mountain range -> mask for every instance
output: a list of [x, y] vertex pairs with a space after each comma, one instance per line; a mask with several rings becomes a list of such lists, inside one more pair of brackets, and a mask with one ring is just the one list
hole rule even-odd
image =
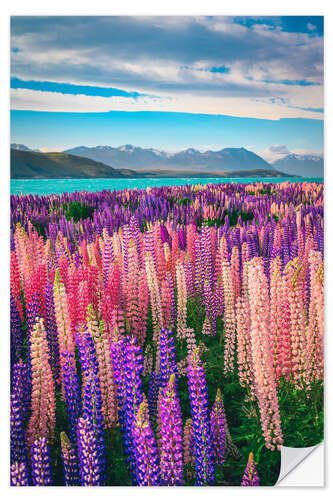
[[304, 177], [324, 177], [324, 161], [322, 156], [316, 155], [301, 155], [292, 153], [287, 155], [280, 159], [276, 160], [273, 164], [274, 168], [282, 172], [297, 176]]
[[226, 148], [219, 151], [207, 151], [202, 153], [196, 149], [190, 148], [174, 154], [170, 154], [154, 149], [146, 149], [129, 145], [117, 147], [105, 146], [90, 147], [82, 146], [66, 150], [66, 153], [89, 158], [96, 161], [100, 161], [115, 168], [132, 168], [136, 170], [145, 170], [149, 169], [160, 170], [164, 169], [179, 170], [184, 170], [188, 169], [202, 171], [226, 171], [262, 169], [271, 169], [271, 166], [262, 158], [254, 153], [243, 148]]
[[81, 146], [64, 151], [71, 154], [89, 158], [93, 160], [102, 162], [115, 168], [131, 168], [136, 170], [159, 169], [183, 170], [187, 169], [212, 172], [217, 171], [242, 171], [260, 169], [278, 171], [286, 174], [307, 177], [322, 177], [324, 168], [323, 159], [320, 155], [308, 155], [290, 154], [270, 164], [258, 155], [244, 148], [225, 148], [218, 151], [209, 151], [201, 152], [192, 148], [174, 154], [170, 154], [152, 148], [146, 149], [128, 144], [117, 148], [110, 146], [101, 146], [91, 147]]
[[[190, 176], [194, 177], [261, 176], [290, 176], [323, 177], [323, 158], [315, 155], [302, 155], [290, 154], [272, 163], [266, 161], [258, 155], [244, 148], [225, 148], [218, 151], [209, 151], [201, 152], [192, 148], [173, 154], [168, 153], [151, 148], [147, 149], [127, 144], [119, 147], [105, 146], [88, 147], [81, 146], [65, 150], [61, 153], [43, 153], [38, 150], [33, 150], [22, 144], [11, 144], [12, 178], [29, 178], [33, 177], [51, 178], [50, 174], [63, 177], [175, 177]], [[26, 177], [17, 177], [22, 174]]]

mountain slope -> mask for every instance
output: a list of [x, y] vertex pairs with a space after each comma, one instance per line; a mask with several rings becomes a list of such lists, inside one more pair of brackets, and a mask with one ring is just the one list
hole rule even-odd
[[155, 166], [166, 166], [168, 159], [166, 153], [156, 152], [156, 150], [148, 149], [144, 149], [139, 147], [135, 147], [131, 145], [127, 145], [117, 148], [106, 146], [88, 147], [82, 146], [67, 150], [64, 152], [71, 154], [89, 158], [93, 160], [102, 162], [107, 165], [111, 165], [117, 168], [133, 168], [137, 169], [146, 168], [151, 168]]
[[159, 169], [167, 169], [182, 170], [187, 169], [205, 171], [233, 171], [265, 169], [266, 170], [274, 170], [274, 168], [262, 158], [254, 153], [243, 148], [226, 148], [219, 151], [207, 151], [203, 153], [192, 148], [171, 155], [155, 149], [146, 149], [130, 145], [127, 145], [116, 148], [109, 146], [104, 146], [90, 147], [82, 146], [67, 150], [64, 152], [85, 157], [111, 165], [115, 168], [131, 168], [136, 170]]
[[123, 178], [128, 176], [109, 166], [89, 159], [63, 153], [41, 153], [11, 149], [11, 178], [16, 179], [29, 179], [33, 178], [37, 179], [58, 178]]
[[272, 163], [273, 167], [280, 171], [290, 175], [305, 177], [323, 177], [324, 173], [324, 162], [322, 156], [312, 155], [306, 155], [290, 154]]
[[198, 151], [190, 148], [174, 155], [169, 159], [170, 163], [181, 166], [191, 166], [200, 169], [229, 171], [263, 169], [271, 170], [272, 168], [264, 159], [254, 153], [243, 148], [225, 148], [219, 151], [208, 151], [201, 153]]

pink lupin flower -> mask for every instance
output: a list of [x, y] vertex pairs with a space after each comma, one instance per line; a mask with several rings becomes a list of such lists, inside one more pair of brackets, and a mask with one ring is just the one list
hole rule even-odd
[[54, 385], [51, 368], [49, 362], [48, 344], [43, 320], [38, 318], [31, 333], [30, 340], [31, 372], [32, 385], [31, 398], [31, 414], [27, 431], [27, 441], [29, 450], [36, 438], [44, 437], [52, 440], [54, 436], [55, 422], [55, 400]]
[[286, 286], [290, 315], [290, 332], [291, 354], [291, 375], [297, 389], [302, 389], [304, 382], [305, 358], [306, 332], [305, 313], [303, 299], [303, 292], [304, 282], [300, 278], [301, 266], [297, 257], [293, 261], [289, 261], [284, 271], [284, 278]]
[[252, 365], [250, 343], [250, 307], [248, 301], [242, 297], [238, 297], [236, 304], [237, 339], [237, 351], [238, 373], [240, 385], [243, 387], [248, 388], [252, 398], [254, 395], [252, 372]]
[[[63, 379], [63, 369], [64, 359], [61, 355], [62, 352], [67, 351], [74, 353], [74, 345], [72, 328], [69, 311], [69, 306], [65, 289], [64, 284], [61, 282], [59, 269], [57, 269], [55, 274], [54, 285], [54, 292], [53, 296], [56, 321], [57, 325], [59, 348], [61, 368], [60, 378]], [[65, 389], [62, 386], [63, 394]], [[71, 298], [74, 302], [74, 297]], [[72, 305], [74, 308], [74, 303]]]
[[225, 306], [224, 317], [225, 344], [224, 361], [224, 374], [233, 372], [234, 368], [235, 343], [236, 329], [236, 320], [234, 304], [234, 297], [232, 279], [230, 264], [224, 259], [221, 264], [222, 268], [223, 283], [224, 289], [224, 302]]
[[147, 253], [145, 257], [145, 262], [146, 272], [151, 304], [154, 333], [153, 337], [155, 341], [159, 341], [158, 340], [160, 330], [163, 326], [163, 316], [161, 300], [160, 289], [157, 276], [156, 270], [152, 256], [150, 253]]
[[271, 351], [273, 362], [273, 367], [277, 384], [281, 376], [289, 378], [290, 374], [291, 360], [290, 325], [290, 311], [285, 281], [283, 279], [281, 271], [281, 259], [278, 257], [271, 262], [270, 275], [271, 286], [270, 289], [270, 339]]
[[239, 257], [239, 251], [237, 246], [234, 246], [232, 250], [231, 259], [231, 274], [234, 294], [234, 298], [235, 302], [239, 296], [241, 291], [240, 268]]
[[309, 316], [309, 320], [307, 332], [307, 339], [305, 369], [305, 376], [308, 386], [312, 380], [319, 380], [323, 379], [324, 363], [324, 278], [323, 274], [324, 270], [321, 253], [316, 251], [312, 250], [309, 257], [310, 267], [310, 293]]
[[259, 407], [262, 430], [265, 442], [267, 448], [272, 449], [279, 448], [283, 441], [276, 384], [274, 375], [272, 357], [270, 351], [269, 324], [269, 300], [267, 279], [264, 272], [262, 258], [256, 257], [250, 261], [249, 270], [249, 297], [251, 324], [250, 328], [251, 348], [251, 355], [253, 366], [253, 375], [256, 395]]
[[177, 295], [177, 338], [184, 338], [187, 325], [187, 296], [186, 281], [184, 267], [179, 260], [176, 265], [176, 273]]
[[88, 309], [87, 322], [88, 330], [94, 342], [96, 352], [96, 356], [98, 364], [98, 373], [100, 385], [102, 402], [102, 409], [104, 424], [104, 428], [112, 428], [117, 419], [117, 409], [116, 390], [114, 382], [112, 364], [110, 353], [109, 339], [104, 329], [104, 322], [102, 319], [99, 326], [91, 305], [89, 304]]

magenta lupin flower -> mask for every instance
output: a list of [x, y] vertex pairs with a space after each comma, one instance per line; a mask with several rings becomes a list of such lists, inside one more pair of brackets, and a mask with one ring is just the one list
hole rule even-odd
[[161, 484], [168, 486], [178, 486], [183, 484], [182, 431], [182, 425], [181, 410], [175, 382], [175, 374], [172, 374], [167, 385], [161, 393], [159, 406], [160, 418], [160, 434], [161, 438], [160, 453]]
[[135, 417], [133, 425], [133, 439], [136, 461], [136, 466], [137, 484], [140, 486], [156, 486], [160, 485], [160, 469], [156, 441], [150, 424], [147, 403], [143, 400]]
[[247, 465], [245, 471], [241, 484], [241, 486], [259, 486], [260, 484], [259, 478], [257, 472], [253, 454], [254, 453], [250, 452]]
[[48, 486], [52, 484], [52, 479], [50, 465], [49, 447], [48, 447], [46, 438], [43, 437], [36, 440], [33, 444], [31, 450], [31, 462], [32, 478], [34, 486]]
[[215, 460], [219, 465], [224, 465], [224, 460], [226, 445], [226, 433], [225, 431], [226, 421], [221, 391], [218, 389], [215, 401], [213, 405], [210, 417], [210, 423], [213, 440]]

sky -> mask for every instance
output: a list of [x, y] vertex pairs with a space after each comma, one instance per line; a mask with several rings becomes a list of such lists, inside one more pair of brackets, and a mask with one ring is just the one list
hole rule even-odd
[[61, 150], [81, 145], [91, 146], [132, 144], [143, 147], [152, 147], [172, 152], [191, 147], [201, 150], [218, 150], [224, 147], [246, 147], [271, 161], [291, 152], [323, 152], [323, 16], [244, 17], [144, 16], [70, 17], [38, 17], [11, 17], [11, 141], [47, 151]]

